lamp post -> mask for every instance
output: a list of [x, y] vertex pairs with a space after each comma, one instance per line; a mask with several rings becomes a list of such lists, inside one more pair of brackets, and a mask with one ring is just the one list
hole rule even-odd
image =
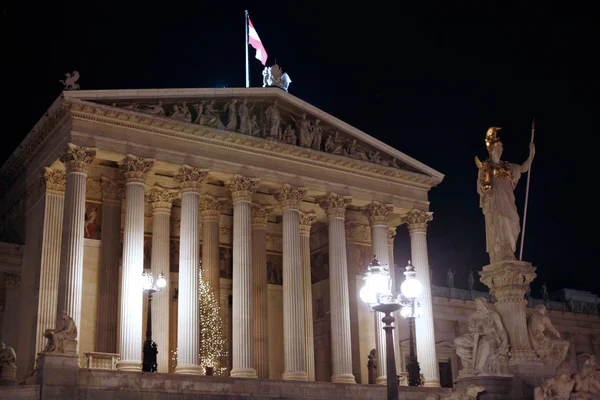
[[419, 386], [421, 382], [420, 375], [420, 367], [415, 352], [414, 333], [414, 318], [420, 315], [420, 308], [416, 299], [420, 294], [422, 290], [422, 287], [420, 283], [415, 277], [416, 274], [412, 265], [411, 266], [410, 259], [404, 273], [406, 278], [401, 286], [401, 292], [408, 300], [407, 304], [403, 305], [401, 312], [401, 316], [409, 321], [409, 362], [408, 366], [409, 382], [409, 386]]
[[[368, 267], [364, 280], [366, 282], [360, 291], [360, 297], [369, 307], [373, 311], [380, 312], [384, 314], [382, 321], [385, 324], [383, 328], [386, 333], [386, 339], [387, 393], [387, 400], [398, 400], [398, 384], [396, 378], [396, 370], [394, 352], [393, 332], [395, 319], [392, 315], [393, 312], [402, 308], [402, 316], [409, 315], [415, 316], [418, 312], [418, 307], [415, 303], [415, 299], [420, 293], [422, 288], [420, 282], [415, 279], [414, 268], [408, 264], [412, 269], [405, 272], [406, 278], [401, 287], [402, 295], [396, 296], [391, 289], [391, 285], [392, 281], [388, 265], [381, 265], [375, 255]], [[414, 352], [411, 349], [411, 359]]]
[[162, 273], [160, 273], [155, 283], [152, 273], [144, 271], [142, 275], [142, 286], [143, 290], [148, 296], [147, 316], [146, 339], [143, 348], [143, 353], [142, 372], [157, 372], [157, 345], [152, 339], [152, 326], [151, 305], [153, 293], [158, 292], [166, 286], [167, 282]]

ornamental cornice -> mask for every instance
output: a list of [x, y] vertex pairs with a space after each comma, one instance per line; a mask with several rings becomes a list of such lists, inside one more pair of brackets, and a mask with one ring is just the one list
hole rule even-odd
[[117, 203], [121, 202], [125, 187], [124, 183], [118, 181], [107, 177], [102, 176], [100, 179], [100, 183], [102, 195], [102, 199], [104, 202]]
[[288, 209], [299, 209], [300, 204], [302, 200], [307, 194], [307, 188], [294, 186], [288, 184], [284, 184], [281, 188], [277, 190], [272, 192], [273, 196], [281, 206], [284, 211]]
[[66, 175], [65, 171], [45, 167], [44, 176], [44, 181], [47, 194], [48, 193], [62, 195], [64, 195], [66, 186]]
[[69, 99], [64, 102], [64, 107], [69, 110], [74, 118], [120, 126], [152, 133], [174, 138], [180, 138], [208, 144], [247, 151], [248, 147], [252, 148], [254, 153], [282, 159], [301, 162], [355, 174], [359, 172], [364, 175], [387, 180], [393, 179], [399, 182], [408, 181], [430, 188], [438, 185], [441, 180], [422, 174], [360, 160], [353, 159], [284, 143], [271, 141], [246, 135], [203, 126], [189, 122], [151, 115], [141, 115], [135, 111], [125, 110], [80, 100]]
[[267, 220], [274, 207], [266, 205], [258, 204], [252, 204], [252, 228], [261, 228], [266, 229]]
[[151, 205], [153, 212], [168, 212], [171, 210], [173, 201], [178, 197], [179, 193], [178, 189], [164, 187], [156, 183], [150, 191], [148, 195], [148, 201]]
[[65, 164], [67, 173], [78, 173], [87, 174], [88, 168], [91, 163], [96, 157], [96, 150], [97, 149], [79, 146], [68, 142], [66, 152], [59, 157], [60, 161]]
[[250, 202], [253, 193], [258, 189], [258, 185], [260, 180], [259, 178], [250, 178], [237, 174], [236, 174], [228, 181], [227, 186], [232, 195], [233, 201], [235, 203], [242, 201]]
[[350, 204], [352, 200], [351, 196], [342, 196], [331, 192], [326, 195], [322, 197], [315, 199], [320, 207], [324, 209], [329, 217], [338, 218], [345, 218], [346, 209]]
[[387, 217], [393, 212], [393, 206], [389, 204], [386, 204], [374, 201], [365, 206], [361, 207], [361, 212], [368, 218], [369, 222], [373, 225], [384, 225]]
[[154, 165], [154, 160], [135, 156], [131, 154], [127, 154], [125, 158], [118, 163], [120, 171], [124, 174], [126, 179], [127, 183], [145, 183], [146, 178], [148, 173]]

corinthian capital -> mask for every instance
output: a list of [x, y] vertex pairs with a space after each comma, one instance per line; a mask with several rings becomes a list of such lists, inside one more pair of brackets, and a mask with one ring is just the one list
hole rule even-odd
[[371, 225], [380, 225], [385, 224], [386, 219], [393, 211], [393, 206], [388, 204], [381, 203], [374, 200], [373, 202], [361, 208], [362, 213], [368, 218]]
[[164, 211], [169, 212], [172, 207], [172, 202], [178, 197], [179, 191], [178, 189], [164, 187], [156, 183], [147, 196], [150, 203], [153, 211]]
[[388, 245], [389, 247], [393, 247], [394, 243], [394, 240], [397, 233], [396, 228], [389, 228], [387, 233]]
[[78, 146], [71, 143], [67, 144], [67, 152], [60, 156], [60, 161], [65, 164], [68, 173], [74, 172], [75, 173], [81, 173], [86, 174], [89, 166], [96, 156], [96, 149]]
[[105, 202], [118, 203], [121, 201], [124, 188], [124, 184], [116, 180], [105, 177], [101, 177], [100, 182], [102, 193], [102, 200]]
[[259, 204], [252, 204], [252, 227], [257, 228], [266, 228], [266, 225], [269, 214], [272, 212], [273, 208], [272, 206], [263, 205]]
[[349, 196], [342, 196], [335, 193], [328, 193], [327, 195], [316, 199], [320, 207], [324, 209], [329, 217], [340, 218], [345, 218], [345, 214], [347, 206], [350, 205], [352, 198]]
[[182, 165], [178, 172], [174, 177], [174, 179], [180, 186], [182, 192], [193, 191], [199, 192], [202, 183], [206, 178], [209, 171], [206, 169], [201, 169], [197, 168], [187, 165]]
[[316, 215], [312, 213], [302, 212], [301, 211], [299, 215], [299, 219], [300, 231], [301, 235], [306, 235], [306, 236], [310, 235], [311, 226], [316, 222]]
[[154, 165], [154, 160], [135, 156], [128, 153], [125, 158], [118, 163], [119, 167], [121, 171], [125, 176], [127, 183], [134, 182], [140, 183], [144, 184], [148, 173]]
[[280, 204], [283, 210], [290, 209], [298, 209], [303, 198], [306, 196], [307, 190], [306, 188], [294, 186], [288, 184], [284, 184], [281, 189], [277, 190], [272, 193], [275, 198]]
[[242, 201], [250, 202], [253, 193], [257, 190], [260, 179], [256, 178], [250, 178], [246, 177], [237, 174], [232, 177], [228, 183], [228, 187], [230, 192], [231, 192], [234, 203]]
[[427, 226], [428, 222], [432, 221], [433, 217], [433, 212], [426, 212], [418, 210], [412, 210], [407, 213], [401, 217], [402, 223], [408, 224], [407, 225], [410, 233], [423, 232], [427, 232]]
[[46, 166], [44, 173], [44, 182], [47, 193], [58, 194], [64, 195], [66, 184], [66, 175], [63, 170], [59, 170], [48, 168]]
[[201, 214], [203, 218], [218, 218], [226, 206], [227, 202], [227, 199], [219, 198], [206, 194], [204, 194], [200, 199], [199, 207]]

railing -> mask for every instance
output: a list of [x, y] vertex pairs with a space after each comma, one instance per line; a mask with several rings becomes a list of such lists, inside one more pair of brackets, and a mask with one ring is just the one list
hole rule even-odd
[[116, 370], [116, 365], [120, 358], [119, 354], [112, 353], [92, 352], [86, 352], [85, 355], [87, 362], [86, 361], [87, 368], [94, 369], [99, 369]]

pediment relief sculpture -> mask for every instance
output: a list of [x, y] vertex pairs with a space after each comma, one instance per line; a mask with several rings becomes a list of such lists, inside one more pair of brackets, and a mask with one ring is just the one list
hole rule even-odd
[[318, 118], [298, 110], [290, 110], [280, 105], [277, 99], [250, 101], [245, 98], [233, 98], [231, 99], [203, 99], [184, 101], [141, 103], [133, 102], [125, 104], [112, 103], [111, 106], [148, 114], [196, 124], [204, 126], [282, 142], [287, 144], [315, 150], [393, 168], [420, 173], [417, 169], [387, 155], [368, 145], [360, 143], [352, 136], [343, 134], [334, 128], [325, 124]]

